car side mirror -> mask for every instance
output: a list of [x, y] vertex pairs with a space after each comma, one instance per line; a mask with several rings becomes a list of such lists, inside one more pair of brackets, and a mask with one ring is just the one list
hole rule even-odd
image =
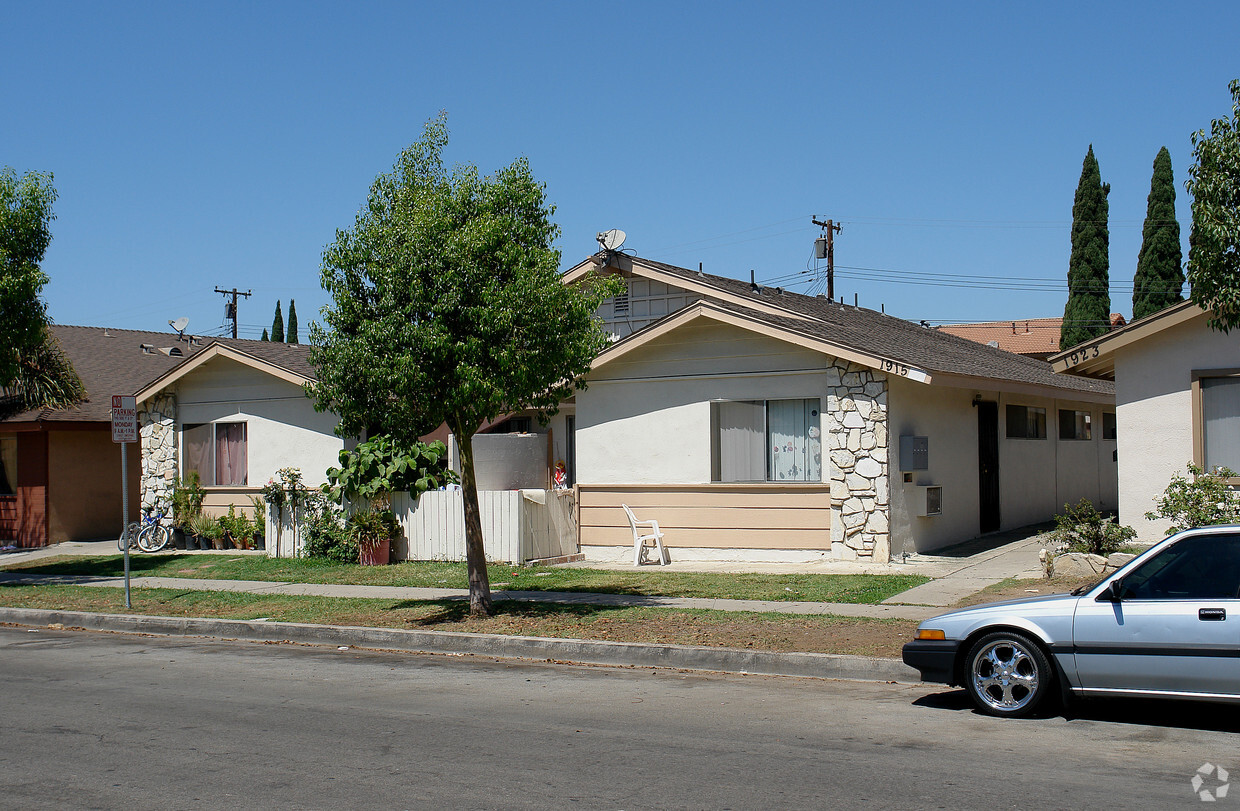
[[1107, 587], [1098, 599], [1117, 603], [1122, 601], [1124, 591], [1122, 578], [1117, 578], [1109, 583]]

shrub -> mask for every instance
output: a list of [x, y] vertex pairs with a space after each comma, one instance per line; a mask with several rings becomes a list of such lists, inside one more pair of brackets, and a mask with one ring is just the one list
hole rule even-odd
[[303, 554], [308, 557], [347, 563], [357, 563], [359, 558], [359, 548], [355, 539], [346, 529], [343, 510], [331, 499], [330, 495], [322, 490], [306, 493], [301, 518], [301, 530], [304, 543]]
[[1115, 552], [1136, 537], [1136, 531], [1130, 527], [1119, 525], [1115, 519], [1104, 518], [1089, 500], [1083, 498], [1074, 506], [1065, 504], [1063, 513], [1055, 516], [1056, 528], [1051, 535], [1055, 540], [1066, 545], [1069, 551], [1106, 556]]
[[1172, 525], [1165, 531], [1167, 535], [1190, 528], [1240, 522], [1240, 493], [1227, 483], [1227, 479], [1236, 477], [1237, 473], [1225, 467], [1218, 467], [1210, 474], [1190, 462], [1187, 467], [1192, 479], [1186, 479], [1178, 473], [1174, 474], [1163, 496], [1157, 503], [1157, 510], [1145, 513], [1146, 520], [1168, 519]]
[[205, 496], [205, 492], [201, 485], [198, 471], [191, 471], [186, 477], [174, 485], [172, 495], [173, 522], [176, 527], [182, 529], [189, 527], [194, 518], [201, 514], [201, 509]]

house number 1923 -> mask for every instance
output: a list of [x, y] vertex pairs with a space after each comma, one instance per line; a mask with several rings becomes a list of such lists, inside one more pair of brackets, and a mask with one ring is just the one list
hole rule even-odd
[[1098, 346], [1093, 346], [1071, 353], [1067, 358], [1069, 366], [1074, 366], [1087, 360], [1097, 358], [1100, 353]]

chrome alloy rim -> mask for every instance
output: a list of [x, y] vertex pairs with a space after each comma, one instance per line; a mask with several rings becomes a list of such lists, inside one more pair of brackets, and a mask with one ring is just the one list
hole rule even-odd
[[989, 706], [1001, 712], [1013, 712], [1025, 707], [1033, 698], [1039, 686], [1039, 675], [1036, 663], [1028, 650], [1018, 643], [1011, 640], [998, 640], [986, 646], [976, 654], [972, 662], [971, 677], [976, 694]]

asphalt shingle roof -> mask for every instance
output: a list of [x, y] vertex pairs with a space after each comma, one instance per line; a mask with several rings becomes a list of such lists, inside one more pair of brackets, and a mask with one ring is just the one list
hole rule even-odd
[[185, 357], [171, 357], [162, 353], [146, 354], [142, 348], [143, 344], [159, 348], [178, 347], [188, 356], [202, 349], [202, 344], [191, 345], [188, 341], [179, 341], [175, 333], [151, 332], [93, 327], [51, 325], [50, 330], [81, 379], [86, 392], [86, 399], [75, 407], [61, 410], [36, 409], [13, 416], [7, 422], [48, 422], [111, 421], [111, 395], [132, 394], [143, 383], [176, 366]]
[[[309, 346], [227, 338], [198, 338], [192, 343], [174, 333], [141, 331], [94, 327], [51, 325], [50, 329], [81, 379], [86, 391], [86, 399], [73, 408], [58, 410], [44, 408], [28, 411], [9, 418], [6, 422], [108, 422], [111, 418], [111, 396], [117, 394], [131, 395], [185, 360], [217, 342], [311, 379], [316, 376], [308, 360]], [[170, 356], [157, 350], [177, 347], [184, 354], [180, 357]], [[153, 354], [142, 349], [144, 344], [155, 349]]]
[[709, 274], [645, 259], [633, 258], [637, 262], [694, 282], [706, 284], [744, 299], [782, 307], [807, 319], [771, 315], [735, 304], [715, 301], [717, 305], [788, 330], [840, 344], [854, 350], [878, 355], [935, 373], [987, 378], [1052, 387], [1065, 390], [1113, 395], [1115, 386], [1110, 382], [1054, 372], [1050, 364], [1045, 361], [1004, 351], [886, 314], [821, 298], [763, 286], [756, 293], [748, 282]]

